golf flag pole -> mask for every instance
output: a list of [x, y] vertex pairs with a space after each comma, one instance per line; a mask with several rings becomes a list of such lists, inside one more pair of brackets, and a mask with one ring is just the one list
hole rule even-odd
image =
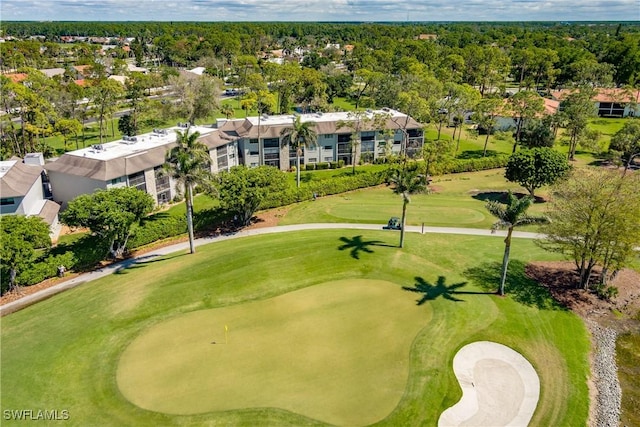
[[225, 323], [225, 344], [228, 344], [228, 327]]

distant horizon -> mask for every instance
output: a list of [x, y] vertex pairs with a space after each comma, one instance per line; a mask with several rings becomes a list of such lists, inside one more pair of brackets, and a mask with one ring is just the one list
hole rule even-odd
[[139, 0], [135, 2], [128, 0], [2, 0], [0, 7], [0, 18], [5, 22], [257, 22], [302, 22], [351, 23], [444, 23], [485, 22], [489, 23], [512, 22], [622, 22], [640, 22], [640, 8], [637, 0], [448, 0], [447, 4], [439, 0], [289, 0], [284, 8], [280, 0], [245, 0], [241, 2], [233, 0]]
[[640, 25], [640, 20], [629, 20], [625, 21], [617, 20], [527, 20], [501, 21], [475, 20], [477, 21], [466, 20], [410, 21], [386, 21], [382, 20], [372, 21], [368, 20], [362, 21], [348, 21], [328, 20], [304, 21], [266, 20], [242, 21], [220, 20], [213, 21], [197, 20], [2, 20], [2, 22], [9, 23], [19, 22], [30, 23], [46, 23], [50, 22], [71, 23], [79, 22], [88, 23], [92, 22], [101, 23], [235, 23], [239, 24], [246, 23], [302, 23], [306, 24], [310, 23], [325, 24], [439, 24], [458, 23], [462, 24], [466, 23], [507, 24], [528, 23], [571, 24], [577, 23], [610, 24], [636, 24]]

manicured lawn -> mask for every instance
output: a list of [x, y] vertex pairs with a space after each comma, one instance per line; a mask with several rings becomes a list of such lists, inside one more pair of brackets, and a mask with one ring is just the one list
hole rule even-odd
[[[587, 416], [588, 337], [579, 318], [555, 306], [547, 293], [523, 276], [524, 262], [555, 258], [527, 240], [514, 240], [512, 266], [505, 299], [486, 292], [495, 288], [503, 246], [502, 238], [408, 234], [405, 249], [396, 248], [398, 233], [345, 230], [318, 230], [251, 237], [202, 246], [195, 255], [175, 254], [127, 269], [104, 279], [78, 287], [2, 319], [2, 409], [68, 409], [70, 416], [69, 425], [198, 425], [321, 425], [325, 422], [361, 425], [376, 421], [385, 426], [435, 425], [440, 413], [459, 399], [461, 393], [450, 366], [457, 349], [474, 340], [493, 340], [521, 352], [535, 367], [542, 383], [541, 397], [531, 425], [585, 425]], [[140, 382], [155, 369], [159, 374], [147, 383]], [[224, 324], [229, 325], [229, 344], [224, 344]], [[166, 413], [140, 408], [129, 400]], [[295, 389], [301, 392], [299, 400], [292, 399]], [[359, 383], [366, 377], [369, 387]]]
[[[504, 180], [504, 169], [492, 170], [435, 177], [433, 183], [435, 193], [412, 195], [410, 204], [407, 211], [407, 224], [412, 225], [448, 226], [455, 227], [490, 228], [495, 220], [485, 208], [486, 201], [509, 189], [518, 192], [525, 192], [520, 186]], [[387, 186], [359, 190], [344, 194], [319, 198], [315, 201], [304, 202], [294, 205], [280, 221], [281, 225], [316, 222], [334, 222], [376, 223], [385, 224], [391, 216], [401, 216], [402, 202], [400, 196], [395, 196]], [[537, 203], [530, 208], [530, 213], [541, 213], [544, 209], [544, 203]], [[537, 194], [544, 195], [544, 191], [539, 190]]]

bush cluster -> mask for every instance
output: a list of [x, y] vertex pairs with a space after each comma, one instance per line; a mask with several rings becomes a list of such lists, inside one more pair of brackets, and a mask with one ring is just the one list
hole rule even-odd
[[[344, 160], [338, 161], [325, 162], [313, 163], [309, 163], [304, 165], [304, 170], [308, 171], [317, 170], [335, 169], [344, 167]], [[292, 167], [292, 171], [295, 172], [295, 167], [296, 166]]]
[[45, 257], [20, 273], [16, 278], [17, 283], [22, 286], [26, 286], [38, 283], [48, 278], [57, 276], [58, 272], [58, 267], [62, 265], [68, 270], [73, 269], [77, 263], [73, 252], [68, 252], [67, 253], [55, 255], [49, 255]]
[[127, 243], [127, 249], [131, 250], [165, 238], [176, 236], [187, 232], [186, 216], [172, 216], [164, 214], [156, 214], [145, 219], [142, 224], [134, 229]]
[[261, 203], [260, 209], [266, 209], [283, 206], [294, 203], [306, 200], [310, 200], [315, 196], [323, 196], [337, 194], [362, 188], [374, 186], [381, 184], [385, 182], [386, 174], [384, 171], [371, 172], [362, 172], [355, 175], [348, 175], [330, 178], [319, 181], [314, 181], [300, 188], [292, 188], [279, 192], [270, 193]]

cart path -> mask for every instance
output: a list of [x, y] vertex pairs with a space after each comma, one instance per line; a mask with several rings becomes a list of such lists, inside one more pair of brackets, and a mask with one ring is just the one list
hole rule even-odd
[[[137, 263], [142, 263], [154, 258], [189, 249], [189, 242], [187, 241], [156, 249], [137, 257], [131, 258], [79, 275], [55, 285], [0, 306], [0, 317], [9, 314], [48, 298], [61, 292], [106, 276], [127, 268]], [[344, 229], [367, 230], [382, 230], [382, 224], [330, 223], [310, 223], [308, 224], [300, 224], [258, 228], [199, 238], [194, 241], [196, 247], [211, 243], [244, 237], [266, 234], [319, 229]], [[406, 231], [414, 233], [432, 233], [502, 237], [506, 237], [506, 231], [496, 231], [495, 233], [490, 230], [469, 228], [406, 226]], [[544, 237], [542, 234], [514, 231], [512, 236], [518, 238], [535, 239]], [[393, 234], [398, 231], [388, 231]]]

